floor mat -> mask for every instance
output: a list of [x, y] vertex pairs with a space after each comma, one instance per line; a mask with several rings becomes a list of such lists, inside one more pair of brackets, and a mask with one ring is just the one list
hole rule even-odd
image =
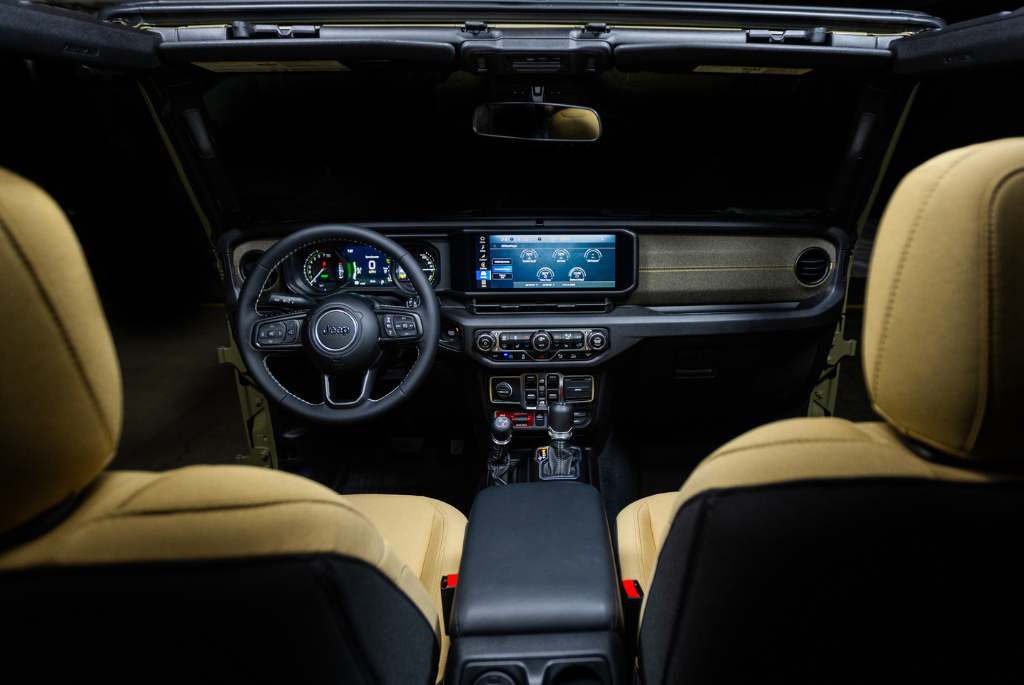
[[140, 317], [132, 307], [108, 306], [106, 311], [120, 362], [124, 394], [124, 421], [119, 450], [110, 469], [160, 471], [195, 464], [234, 464], [236, 455], [248, 452], [232, 367], [218, 363], [216, 346], [228, 344], [227, 324], [223, 306], [191, 306], [162, 310], [160, 318]]

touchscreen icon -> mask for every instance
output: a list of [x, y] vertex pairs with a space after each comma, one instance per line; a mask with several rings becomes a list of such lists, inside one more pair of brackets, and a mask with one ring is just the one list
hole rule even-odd
[[537, 280], [544, 282], [548, 282], [553, 280], [555, 275], [553, 270], [547, 267], [542, 267], [537, 273]]
[[570, 255], [569, 251], [565, 249], [559, 248], [554, 251], [552, 255], [553, 259], [558, 262], [565, 262], [570, 259]]
[[586, 277], [586, 273], [584, 269], [580, 267], [573, 267], [569, 272], [569, 277], [570, 281], [583, 281]]
[[591, 248], [587, 250], [584, 255], [584, 259], [588, 262], [599, 262], [603, 256], [600, 250]]
[[532, 249], [527, 249], [522, 252], [520, 256], [523, 262], [531, 263], [532, 262], [536, 262], [539, 256], [536, 250]]

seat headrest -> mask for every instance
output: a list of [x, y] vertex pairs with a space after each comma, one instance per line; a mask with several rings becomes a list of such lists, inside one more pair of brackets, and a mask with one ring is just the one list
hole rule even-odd
[[1004, 459], [1024, 454], [1019, 444], [1021, 412], [1024, 407], [1024, 246], [1024, 138], [1013, 138], [965, 147], [942, 154], [909, 173], [897, 187], [882, 217], [870, 264], [864, 323], [864, 368], [867, 385], [875, 410], [900, 433], [951, 455], [982, 460]]
[[82, 250], [65, 215], [51, 197], [34, 184], [6, 170], [0, 169], [0, 284], [4, 332], [0, 337], [0, 534], [18, 526], [86, 487], [113, 457], [120, 437], [122, 417], [122, 393], [120, 372], [112, 338]]
[[587, 109], [577, 108], [567, 108], [558, 111], [553, 115], [550, 126], [550, 135], [551, 139], [570, 140], [593, 140], [599, 138], [601, 131], [600, 121], [595, 113]]

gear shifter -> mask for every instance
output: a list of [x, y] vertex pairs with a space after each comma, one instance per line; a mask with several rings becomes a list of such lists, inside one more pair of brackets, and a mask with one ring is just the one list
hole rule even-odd
[[510, 467], [510, 458], [508, 446], [512, 436], [512, 422], [509, 418], [499, 415], [492, 420], [491, 427], [492, 448], [487, 462], [488, 474], [488, 484], [507, 484], [506, 475]]
[[569, 442], [572, 436], [573, 412], [571, 405], [560, 401], [550, 405], [548, 412], [548, 432], [551, 442], [547, 450], [546, 457], [541, 464], [541, 479], [574, 479], [579, 477], [579, 466], [580, 457], [572, 449]]

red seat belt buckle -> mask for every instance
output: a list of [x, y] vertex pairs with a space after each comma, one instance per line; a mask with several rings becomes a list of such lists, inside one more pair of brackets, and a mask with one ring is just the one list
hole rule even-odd
[[622, 581], [623, 588], [627, 599], [642, 599], [643, 595], [642, 588], [637, 580], [628, 579]]
[[441, 577], [440, 584], [442, 604], [442, 618], [446, 634], [447, 634], [455, 591], [457, 584], [458, 574], [449, 574]]

